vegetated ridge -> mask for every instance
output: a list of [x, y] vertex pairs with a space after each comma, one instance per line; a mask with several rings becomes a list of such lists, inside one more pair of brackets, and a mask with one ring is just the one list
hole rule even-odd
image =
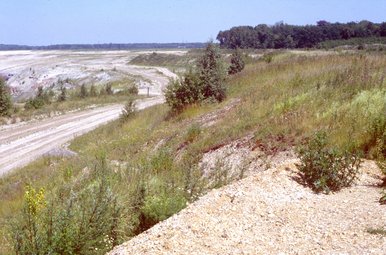
[[[386, 247], [384, 206], [382, 200], [382, 182], [386, 152], [386, 108], [385, 73], [386, 57], [383, 52], [287, 51], [270, 52], [250, 61], [241, 72], [227, 75], [243, 65], [236, 60], [239, 54], [233, 53], [232, 68], [223, 63], [216, 48], [208, 47], [203, 58], [196, 61], [197, 67], [183, 75], [184, 79], [171, 82], [166, 95], [169, 106], [160, 105], [98, 129], [74, 140], [68, 148], [78, 153], [77, 158], [46, 157], [6, 177], [0, 184], [1, 211], [0, 222], [4, 227], [13, 222], [9, 235], [4, 234], [2, 250], [37, 251], [72, 249], [79, 254], [103, 254], [124, 241], [134, 237], [131, 241], [111, 252], [121, 254], [243, 254], [290, 252], [324, 254], [343, 252], [380, 254]], [[28, 238], [36, 225], [33, 240], [39, 240], [38, 246]], [[187, 206], [186, 210], [168, 220], [168, 218]], [[47, 230], [54, 229], [54, 237], [46, 235]], [[316, 162], [309, 168], [310, 161]]]
[[[317, 25], [307, 25], [303, 26], [291, 25], [280, 22], [272, 26], [264, 24], [260, 24], [254, 27], [250, 26], [238, 26], [218, 33], [217, 39], [222, 47], [235, 49], [236, 48], [249, 48], [262, 49], [273, 48], [277, 49], [284, 48], [306, 48], [321, 47], [323, 42], [331, 40], [343, 40], [342, 44], [349, 39], [358, 38], [370, 38], [370, 42], [375, 37], [386, 37], [386, 22], [380, 23], [375, 23], [364, 20], [360, 22], [336, 23], [332, 23], [322, 20], [317, 22]], [[385, 39], [383, 39], [377, 41], [385, 44]]]

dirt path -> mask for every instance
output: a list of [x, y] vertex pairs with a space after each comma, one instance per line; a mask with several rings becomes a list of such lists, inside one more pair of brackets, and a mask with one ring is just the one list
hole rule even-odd
[[[111, 105], [103, 107], [70, 113], [60, 116], [39, 121], [35, 121], [0, 127], [0, 176], [8, 172], [13, 169], [23, 166], [54, 149], [59, 147], [72, 139], [76, 136], [83, 134], [101, 125], [118, 118], [122, 110], [123, 105]], [[131, 58], [125, 52], [121, 52], [105, 54], [100, 52], [94, 54], [88, 53], [84, 53], [85, 56], [79, 53], [63, 52], [58, 52], [61, 60], [66, 61], [65, 66], [64, 73], [70, 72], [67, 70], [71, 66], [68, 61], [73, 61], [77, 71], [82, 70], [82, 68], [97, 69], [104, 67], [111, 60], [113, 64], [110, 63], [110, 68], [115, 67], [116, 72], [125, 73], [141, 77], [143, 88], [139, 88], [141, 94], [146, 94], [149, 88], [149, 94], [155, 97], [143, 100], [137, 102], [137, 108], [142, 109], [157, 104], [163, 103], [164, 99], [162, 95], [163, 88], [167, 85], [169, 79], [177, 77], [176, 75], [165, 68], [159, 67], [142, 67], [131, 65], [127, 65], [127, 59]], [[20, 59], [30, 58], [34, 60], [35, 68], [37, 70], [38, 63], [41, 66], [39, 70], [49, 70], [46, 65], [53, 64], [43, 58], [48, 57], [50, 60], [54, 55], [51, 51], [48, 56], [44, 56], [45, 53], [27, 52], [25, 56], [8, 57], [5, 66], [11, 66], [13, 70], [20, 72]], [[31, 91], [30, 87], [26, 86], [26, 91]], [[93, 76], [92, 72], [83, 74]], [[0, 65], [0, 69], [4, 70], [4, 66]], [[60, 63], [64, 65], [61, 61], [57, 61], [54, 63]], [[75, 63], [78, 59], [81, 63]], [[11, 64], [15, 61], [15, 67]], [[19, 88], [24, 88], [16, 84]], [[70, 59], [66, 58], [71, 55]], [[60, 76], [58, 73], [56, 78]]]
[[[0, 131], [0, 176], [15, 168], [23, 166], [52, 150], [59, 147], [72, 139], [76, 136], [83, 134], [101, 125], [118, 118], [122, 110], [122, 105], [111, 105], [104, 107], [96, 108], [67, 114], [41, 121], [37, 121], [4, 127]], [[137, 109], [143, 109], [163, 102], [163, 97], [159, 96], [143, 100], [137, 102]]]

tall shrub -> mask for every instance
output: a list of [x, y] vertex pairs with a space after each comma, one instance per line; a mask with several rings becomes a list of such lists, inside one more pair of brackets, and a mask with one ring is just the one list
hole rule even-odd
[[231, 58], [231, 63], [228, 69], [228, 74], [232, 75], [238, 73], [244, 69], [245, 65], [245, 63], [239, 50], [237, 49], [232, 53]]
[[12, 105], [10, 93], [7, 87], [6, 86], [5, 82], [1, 77], [0, 80], [0, 116], [6, 116], [10, 114], [10, 112]]

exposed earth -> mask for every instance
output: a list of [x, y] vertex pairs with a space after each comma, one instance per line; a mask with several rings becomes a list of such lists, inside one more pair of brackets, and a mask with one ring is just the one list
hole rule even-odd
[[347, 188], [335, 194], [326, 195], [313, 193], [310, 189], [301, 185], [293, 179], [297, 177], [296, 158], [288, 158], [279, 164], [264, 171], [259, 170], [250, 176], [244, 179], [222, 188], [213, 190], [177, 214], [114, 249], [108, 255], [121, 255], [170, 254], [187, 255], [248, 254], [252, 255], [265, 254], [386, 254], [386, 236], [368, 232], [386, 228], [386, 207], [379, 204], [380, 190], [377, 185], [380, 181], [381, 174], [374, 162], [366, 161], [362, 167], [359, 181], [353, 187]]
[[[7, 79], [7, 84], [11, 89], [12, 96], [17, 100], [27, 99], [34, 96], [38, 87], [49, 88], [57, 91], [61, 85], [59, 80], [68, 88], [79, 86], [84, 83], [89, 84], [103, 85], [109, 82], [128, 79], [133, 80], [138, 84], [140, 94], [147, 94], [147, 87], [151, 87], [150, 94], [159, 95], [162, 91], [162, 86], [165, 80], [173, 74], [165, 68], [136, 66], [129, 64], [130, 60], [140, 54], [150, 54], [154, 51], [4, 51], [0, 52], [0, 75]], [[167, 51], [168, 54], [175, 54], [179, 55], [187, 53], [185, 51]]]
[[[164, 102], [162, 91], [171, 78], [175, 78], [177, 76], [164, 67], [148, 67], [129, 65], [130, 59], [140, 54], [149, 54], [153, 51], [145, 52], [118, 51], [6, 51], [0, 53], [1, 58], [0, 65], [0, 74], [8, 78], [7, 83], [12, 88], [12, 94], [15, 99], [21, 99], [33, 96], [37, 87], [42, 86], [46, 89], [60, 80], [77, 80], [76, 84], [87, 83], [103, 84], [115, 80], [121, 80], [128, 77], [135, 77], [138, 85], [140, 94], [149, 94], [154, 97], [146, 99], [137, 102], [137, 108], [141, 109]], [[0, 176], [15, 168], [23, 166], [41, 156], [58, 148], [76, 136], [89, 131], [118, 117], [122, 110], [123, 105], [111, 105], [103, 107], [74, 112], [43, 120], [19, 123], [0, 127]], [[169, 54], [184, 54], [184, 51], [168, 51]], [[58, 89], [55, 85], [52, 89]]]

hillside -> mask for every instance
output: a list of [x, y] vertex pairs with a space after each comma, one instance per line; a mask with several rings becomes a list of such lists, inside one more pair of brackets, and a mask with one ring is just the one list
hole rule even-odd
[[111, 251], [108, 255], [183, 254], [310, 254], [383, 254], [386, 249], [386, 237], [369, 232], [385, 228], [386, 218], [385, 208], [377, 202], [379, 192], [376, 186], [379, 182], [379, 171], [373, 162], [366, 162], [362, 169], [361, 180], [353, 187], [332, 195], [318, 195], [296, 182], [293, 178], [297, 176], [297, 171], [294, 163], [298, 160], [289, 158], [282, 160], [278, 165], [220, 189], [213, 190], [174, 216], [158, 224], [152, 228]]
[[[250, 58], [243, 72], [226, 78], [227, 98], [220, 103], [205, 102], [188, 106], [180, 114], [172, 113], [167, 105], [155, 106], [137, 113], [126, 121], [116, 121], [75, 139], [66, 147], [77, 153], [76, 157], [63, 158], [50, 156], [37, 161], [0, 179], [0, 231], [2, 235], [0, 253], [9, 254], [13, 248], [33, 247], [35, 253], [45, 253], [67, 249], [79, 254], [103, 254], [133, 237], [125, 247], [146, 253], [147, 245], [140, 242], [154, 242], [153, 248], [167, 253], [174, 249], [181, 253], [190, 253], [190, 246], [204, 253], [237, 253], [231, 245], [239, 245], [240, 253], [270, 253], [297, 251], [302, 255], [313, 251], [328, 254], [344, 251], [360, 254], [366, 252], [377, 254], [385, 248], [385, 207], [378, 202], [383, 188], [376, 185], [381, 182], [382, 175], [374, 162], [381, 162], [386, 155], [386, 68], [386, 56], [383, 52], [331, 51], [306, 52], [298, 51], [270, 51], [257, 58]], [[299, 161], [295, 152], [309, 141], [317, 131], [326, 131], [328, 145], [338, 150], [350, 150], [369, 160], [362, 164], [359, 180], [351, 187], [338, 192], [316, 195], [298, 179], [294, 163]], [[28, 218], [37, 226], [31, 240], [39, 240], [39, 246], [28, 246], [29, 229], [34, 229]], [[150, 61], [173, 61], [171, 65], [184, 63], [178, 59], [160, 55]], [[45, 235], [49, 229], [54, 229], [54, 242]], [[308, 235], [312, 239], [300, 244]], [[166, 219], [180, 211], [180, 215]], [[137, 60], [145, 63], [146, 57]]]

